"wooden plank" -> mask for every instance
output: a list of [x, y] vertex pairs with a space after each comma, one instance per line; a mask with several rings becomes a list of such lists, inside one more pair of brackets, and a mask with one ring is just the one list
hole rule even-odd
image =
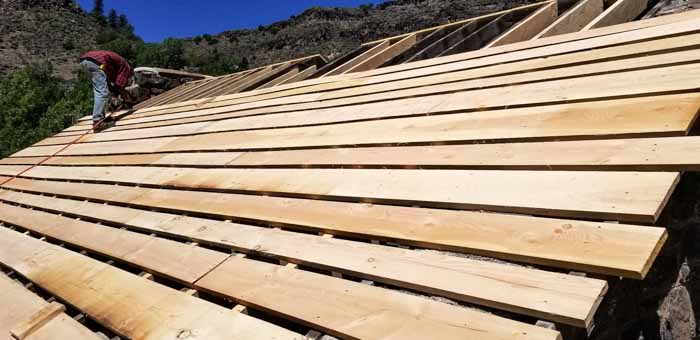
[[[550, 70], [500, 77], [495, 77], [485, 80], [466, 80], [462, 82], [443, 85], [439, 87], [421, 88], [411, 88], [392, 92], [388, 94], [379, 93], [371, 95], [341, 99], [335, 101], [322, 103], [285, 105], [249, 110], [237, 110], [233, 107], [226, 107], [201, 111], [173, 114], [168, 117], [181, 120], [163, 121], [164, 117], [148, 117], [127, 121], [121, 125], [111, 130], [115, 131], [132, 128], [128, 124], [132, 124], [155, 122], [147, 125], [140, 125], [136, 127], [156, 126], [186, 122], [228, 118], [264, 113], [284, 112], [293, 109], [300, 110], [318, 107], [333, 107], [339, 104], [356, 104], [389, 96], [408, 97], [461, 90], [469, 90], [486, 81], [490, 88], [511, 81], [518, 83], [532, 81], [537, 78], [556, 77], [560, 71], [562, 76], [576, 76], [576, 70], [580, 68], [585, 73], [595, 72], [597, 67], [606, 67], [611, 70], [617, 68], [626, 69], [638, 67], [651, 67], [655, 65], [678, 62], [679, 58], [687, 58], [693, 60], [692, 51], [675, 53], [638, 58], [634, 62], [618, 61], [607, 62], [597, 65], [587, 65], [557, 70]], [[465, 71], [442, 77], [444, 80], [458, 79], [471, 76]], [[579, 60], [588, 60], [592, 58], [604, 58], [607, 53], [594, 53], [580, 56]], [[335, 94], [327, 94], [323, 96], [331, 98], [338, 96], [342, 97], [353, 94], [352, 88]], [[689, 44], [694, 44], [699, 36], [678, 37], [676, 41], [687, 40]], [[431, 77], [430, 79], [416, 80], [414, 84], [432, 83], [440, 77]], [[647, 44], [640, 46], [630, 46], [629, 51], [636, 51], [653, 45]], [[390, 88], [385, 84], [371, 87], [378, 90]], [[374, 106], [386, 106], [387, 104], [375, 102], [367, 105]], [[659, 46], [670, 41], [659, 41]], [[517, 69], [525, 65], [513, 65]], [[208, 117], [197, 118], [200, 114]], [[493, 68], [484, 72], [494, 72]], [[403, 81], [393, 85], [402, 85]], [[571, 83], [579, 79], [571, 79]], [[183, 120], [179, 117], [189, 117]]]
[[[668, 25], [680, 24], [685, 21], [694, 21], [700, 18], [700, 13], [687, 12], [630, 23], [623, 25], [617, 25], [600, 30], [591, 32], [580, 32], [552, 37], [543, 40], [525, 41], [518, 43], [500, 46], [496, 49], [477, 51], [462, 55], [456, 55], [449, 58], [427, 60], [416, 63], [398, 65], [391, 67], [374, 70], [358, 75], [362, 77], [369, 77], [417, 69], [431, 66], [444, 65], [460, 61], [501, 54], [509, 52], [522, 51], [539, 47], [553, 46], [564, 43], [591, 39], [624, 33], [631, 33], [635, 31], [657, 27], [648, 31], [658, 30], [662, 31], [666, 29], [661, 27]], [[337, 79], [331, 79], [335, 81], [341, 80], [347, 80], [350, 78], [345, 77]], [[539, 6], [542, 4], [534, 4]]]
[[416, 44], [417, 41], [416, 34], [412, 34], [389, 46], [372, 56], [347, 70], [345, 73], [350, 73], [371, 70], [380, 67], [390, 60], [406, 51], [411, 47]]
[[[515, 53], [521, 56], [516, 58], [516, 60], [521, 58], [530, 59], [555, 53], [565, 53], [580, 50], [588, 50], [596, 47], [599, 44], [592, 41], [577, 41], [570, 44], [558, 45], [544, 49], [538, 53], [534, 51], [526, 51]], [[488, 62], [485, 60], [480, 60], [466, 61], [463, 65], [469, 67], [497, 64], [513, 61], [514, 54], [510, 54], [489, 58]], [[688, 29], [695, 29], [697, 25], [685, 23], [682, 23], [683, 28], [673, 25], [673, 29], [666, 30], [660, 35], [660, 29], [656, 29], [648, 32], [643, 37], [644, 40], [652, 39], [655, 36], [664, 36], [667, 34], [677, 34]], [[629, 43], [631, 40], [643, 38], [637, 34], [635, 38], [621, 34], [610, 37], [602, 37], [600, 43], [607, 45], [614, 42], [618, 44]], [[436, 69], [429, 69], [430, 73], [455, 72], [454, 65], [441, 66]], [[387, 75], [372, 81], [390, 81], [405, 78], [398, 73], [393, 75]], [[222, 106], [234, 104], [236, 102], [228, 101], [210, 103], [201, 108]], [[122, 124], [128, 124], [129, 119], [142, 119], [149, 114], [142, 114], [129, 117], [122, 121]], [[352, 82], [340, 82], [343, 84], [340, 88], [349, 86]], [[354, 84], [364, 84], [369, 80], [359, 80]], [[181, 109], [164, 111], [172, 113], [181, 111]], [[189, 115], [195, 114], [202, 111], [186, 113]], [[80, 129], [87, 127], [74, 127]], [[428, 72], [425, 69], [420, 72]], [[556, 51], [552, 50], [556, 47]], [[637, 32], [631, 32], [636, 34]]]
[[62, 248], [5, 228], [0, 228], [0, 263], [12, 269], [54, 295], [64, 300], [121, 336], [131, 338], [173, 339], [185, 333], [208, 339], [301, 339], [301, 335], [199, 299]]
[[[681, 49], [696, 46], [700, 41], [700, 35], [693, 35], [646, 42], [597, 50], [540, 59], [517, 62], [511, 64], [486, 67], [476, 70], [467, 70], [409, 80], [402, 80], [387, 84], [369, 85], [360, 89], [348, 89], [340, 90], [313, 97], [296, 96], [297, 102], [302, 102], [310, 100], [341, 98], [352, 95], [356, 96], [365, 92], [372, 93], [368, 98], [394, 98], [402, 93], [418, 94], [422, 93], [427, 94], [440, 91], [423, 87], [446, 82], [462, 81], [459, 88], [452, 84], [451, 91], [475, 89], [483, 81], [492, 86], [514, 83], [541, 78], [552, 77], [567, 76], [576, 76], [578, 70], [596, 73], [599, 67], [607, 66], [609, 71], [617, 71], [634, 67], [664, 63], [664, 59], [674, 56], [658, 56], [638, 58], [633, 61], [623, 61], [607, 62], [595, 65], [586, 65], [557, 70], [532, 72], [540, 68], [549, 69], [574, 63], [590, 63], [611, 58], [616, 59], [633, 56], [639, 53], [665, 52], [670, 47]], [[245, 114], [236, 110], [236, 106], [171, 114], [169, 120], [164, 117], [147, 117], [121, 122], [120, 126], [110, 129], [107, 135], [120, 130], [177, 124], [237, 117]], [[263, 102], [257, 105], [270, 107], [274, 104], [285, 102], [280, 100]], [[500, 74], [521, 73], [532, 69], [530, 73], [513, 76], [495, 77]], [[363, 97], [344, 103], [353, 104], [360, 104]], [[269, 111], [253, 109], [249, 114], [264, 113]], [[420, 86], [423, 92], [406, 91]], [[68, 132], [56, 136], [70, 136], [76, 134]], [[491, 79], [477, 80], [478, 78], [490, 75]], [[391, 90], [404, 89], [396, 94]], [[380, 97], [379, 93], [387, 93]]]
[[225, 77], [222, 77], [213, 79], [206, 80], [196, 85], [181, 92], [177, 93], [165, 93], [169, 96], [161, 98], [158, 102], [148, 106], [153, 107], [173, 105], [180, 102], [186, 102], [195, 97], [199, 93], [206, 90], [211, 88], [214, 83], [220, 83], [225, 81], [229, 78]]
[[[249, 103], [244, 107], [251, 107], [265, 105], [278, 102], [287, 103], [291, 101], [299, 104], [300, 100], [307, 101], [312, 100], [317, 101], [324, 94], [308, 94], [294, 97], [286, 97], [280, 98], [275, 101], [264, 101]], [[451, 64], [450, 67], [442, 67], [435, 69], [431, 69], [420, 71], [423, 73], [430, 74], [434, 74], [446, 72], [454, 72], [462, 68], [455, 69]], [[121, 121], [122, 124], [126, 124], [145, 119], [149, 114], [133, 116]], [[206, 105], [206, 108], [215, 108], [222, 109], [221, 106], [233, 105], [235, 102], [221, 101], [223, 102], [210, 103]], [[388, 75], [381, 78], [381, 82], [392, 81], [403, 79], [405, 75]], [[492, 64], [490, 62], [484, 63], [482, 59], [480, 62], [473, 61], [465, 62], [464, 66], [476, 66], [481, 67]], [[527, 53], [519, 53], [523, 59], [531, 59], [535, 57], [545, 56], [531, 51]], [[491, 61], [498, 65], [498, 61], [503, 62], [512, 61], [512, 58], [507, 58], [504, 56], [499, 56], [496, 58], [491, 58]], [[577, 42], [578, 47], [574, 50], [589, 50], [596, 47], [579, 42]], [[571, 46], [568, 48], [562, 48], [562, 46], [557, 46], [563, 54], [571, 51]], [[201, 114], [202, 110], [193, 112], [181, 113], [186, 115]], [[354, 92], [356, 96], [359, 91], [355, 88]], [[401, 89], [401, 87], [397, 86], [393, 89]], [[176, 110], [175, 112], [165, 111], [166, 112], [175, 113], [180, 111]], [[371, 82], [374, 83], [380, 79], [376, 79]], [[368, 81], [362, 80], [362, 85]], [[177, 115], [173, 115], [169, 118], [177, 117]], [[414, 78], [412, 80], [421, 80]], [[651, 39], [648, 35], [646, 38]]]
[[[320, 269], [330, 269], [344, 273], [415, 290], [520, 313], [553, 319], [582, 327], [588, 325], [600, 299], [606, 288], [606, 281], [583, 278], [572, 279], [566, 274], [551, 273], [527, 268], [473, 260], [430, 252], [391, 248], [370, 244], [281, 231], [222, 222], [195, 220], [194, 224], [182, 223], [194, 220], [180, 221], [177, 215], [162, 216], [141, 212], [139, 218], [165, 223], [167, 233], [177, 234], [185, 227], [183, 234], [188, 236], [193, 234], [198, 241], [231, 247], [236, 250], [275, 258]], [[118, 215], [118, 211], [95, 207], [106, 214], [99, 216], [108, 221]], [[417, 277], [415, 273], [431, 272], [430, 278]], [[147, 231], [160, 232], [160, 228], [151, 228]], [[481, 287], [491, 287], [495, 289], [484, 291]], [[44, 204], [54, 204], [49, 198]], [[348, 261], [349, 254], [354, 254], [353, 259]], [[495, 288], [497, 284], [504, 285], [499, 289]], [[135, 214], [127, 211], [127, 216]]]
[[[236, 120], [139, 129], [91, 135], [83, 141], [100, 143], [80, 143], [70, 147], [66, 154], [90, 154], [135, 153], [194, 150], [221, 150], [284, 149], [302, 147], [326, 147], [370, 145], [389, 145], [399, 143], [473, 143], [483, 141], [537, 141], [557, 139], [595, 139], [637, 136], [676, 136], [685, 135], [695, 121], [700, 105], [700, 94], [692, 93], [678, 95], [658, 96], [555, 105], [532, 108], [524, 108], [402, 118], [361, 121], [342, 123], [352, 117], [356, 110], [347, 110], [342, 113], [347, 116], [331, 115], [320, 115], [318, 121], [311, 115], [304, 115], [296, 119], [289, 120], [283, 115], [275, 121], [265, 116], [240, 118]], [[330, 123], [335, 124], [293, 128], [245, 131], [239, 131], [248, 128], [266, 128], [314, 122], [319, 124]], [[58, 137], [44, 140], [45, 145], [57, 144], [72, 137]], [[382, 114], [400, 116], [400, 107], [393, 110], [386, 109]], [[367, 114], [374, 111], [360, 111], [366, 114], [356, 118], [368, 118]], [[666, 111], [666, 115], [659, 115], [658, 111]], [[183, 136], [183, 135], [206, 133], [201, 135]], [[135, 138], [150, 138], [139, 141]], [[617, 122], [611, 126], [610, 121]]]
[[[486, 314], [363, 284], [290, 268], [286, 268], [239, 258], [232, 258], [198, 282], [198, 288], [238, 300], [273, 313], [291, 316], [334, 336], [361, 339], [381, 339], [388, 338], [411, 339], [468, 339], [477, 337], [481, 339], [560, 339], [559, 333], [534, 326], [514, 322]], [[305, 301], [301, 307], [298, 301]]]
[[246, 77], [251, 73], [249, 72], [241, 72], [241, 73], [228, 76], [224, 76], [210, 81], [207, 85], [189, 93], [185, 96], [178, 99], [178, 102], [182, 102], [186, 101], [193, 100], [210, 97], [210, 94], [215, 92], [222, 88], [229, 86], [240, 81]]
[[456, 53], [466, 52], [480, 49], [486, 45], [490, 41], [491, 41], [503, 33], [508, 27], [509, 23], [506, 21], [507, 17], [505, 14], [501, 16], [497, 17], [473, 33], [444, 51], [439, 55], [442, 57], [455, 54]]
[[[215, 86], [209, 87], [203, 95], [210, 98], [216, 97], [221, 95], [225, 92], [234, 89], [243, 84], [247, 81], [254, 79], [259, 79], [258, 77], [264, 76], [264, 74], [272, 69], [271, 65], [265, 67], [257, 68], [244, 73], [224, 83], [219, 86]], [[199, 100], [197, 99], [191, 99], [194, 100]]]
[[509, 44], [529, 40], [539, 33], [545, 28], [554, 22], [558, 17], [557, 1], [553, 1], [544, 6], [517, 23], [501, 35], [486, 45], [486, 48]]
[[66, 243], [119, 260], [130, 263], [144, 270], [162, 275], [191, 287], [198, 279], [224, 261], [229, 255], [208, 249], [197, 247], [193, 247], [177, 242], [120, 229], [108, 227], [44, 212], [31, 210], [6, 204], [0, 204], [0, 221], [21, 227], [46, 237]]
[[185, 91], [181, 93], [176, 94], [166, 98], [151, 106], [157, 106], [168, 105], [179, 102], [187, 101], [208, 90], [212, 88], [233, 78], [237, 78], [243, 76], [246, 72], [242, 72], [231, 75], [228, 75], [215, 78], [207, 79], [203, 80], [199, 82], [193, 87], [189, 88]]
[[[46, 192], [38, 191], [51, 184], [20, 179], [11, 183], [14, 189], [57, 195], [71, 195], [75, 200], [39, 196], [5, 190], [0, 192], [0, 200], [17, 203], [86, 218], [119, 223], [145, 232], [189, 239], [200, 243], [230, 247], [234, 239], [237, 251], [252, 251], [260, 238], [260, 229], [245, 225], [193, 217], [78, 201], [84, 199], [108, 200], [116, 204], [133, 204], [146, 208], [144, 203], [156, 196], [162, 198], [151, 208], [174, 209], [176, 213], [191, 213], [206, 206], [200, 213], [217, 214], [225, 202], [238, 203], [245, 218], [270, 219], [267, 223], [286, 223], [287, 227], [310, 231], [345, 235], [367, 240], [386, 240], [427, 248], [477, 254], [516, 261], [639, 279], [644, 278], [666, 238], [665, 229], [653, 227], [540, 218], [499, 214], [387, 206], [365, 206], [349, 203], [314, 201], [294, 199], [286, 200], [288, 206], [280, 206], [278, 198], [261, 199], [254, 197], [236, 199], [235, 195], [220, 195], [218, 203], [208, 204], [215, 198], [213, 194], [141, 188], [120, 188], [116, 196], [106, 196], [105, 191], [99, 191], [106, 185], [57, 183]], [[314, 241], [314, 237], [273, 229], [268, 232], [271, 238], [292, 248], [299, 247]], [[296, 253], [279, 252], [284, 249], [273, 242], [260, 247], [264, 253], [280, 256], [287, 262], [305, 260]], [[263, 214], [253, 215], [249, 213], [255, 201], [269, 203], [267, 210], [262, 210]], [[340, 250], [348, 243], [331, 241], [330, 255]], [[142, 196], [133, 200], [131, 196], [140, 192]], [[187, 211], [179, 211], [188, 202]]]
[[[0, 311], [0, 339], [5, 340], [16, 340], [11, 334], [12, 330], [21, 324], [26, 324], [39, 325], [33, 322], [38, 313], [51, 305], [39, 297], [8, 277], [4, 274], [0, 274], [0, 301], [4, 307]], [[44, 319], [44, 323], [40, 326], [21, 339], [32, 340], [71, 339], [78, 339], [101, 340], [99, 336], [65, 314], [59, 313], [49, 320]], [[50, 306], [56, 306], [55, 302]]]
[[[692, 76], [699, 73], [696, 63], [665, 68], [651, 69], [582, 78], [576, 78], [492, 88], [383, 102], [349, 106], [340, 111], [333, 108], [286, 113], [269, 116], [254, 116], [188, 126], [173, 126], [144, 130], [145, 136], [162, 131], [166, 135], [184, 137], [165, 137], [151, 140], [152, 144], [142, 145], [135, 143], [117, 146], [116, 142], [107, 142], [103, 144], [77, 143], [62, 151], [60, 155], [77, 155], [144, 152], [148, 150], [171, 151], [215, 150], [228, 150], [254, 144], [252, 140], [243, 143], [239, 141], [222, 139], [215, 144], [211, 139], [214, 134], [185, 136], [195, 130], [200, 133], [204, 132], [231, 131], [235, 132], [221, 132], [219, 136], [243, 133], [241, 129], [301, 126], [319, 124], [357, 122], [362, 120], [395, 117], [406, 117], [430, 114], [492, 109], [494, 114], [513, 113], [508, 111], [495, 111], [503, 107], [539, 104], [586, 100], [592, 101], [578, 106], [597, 105], [592, 100], [606, 100], [611, 97], [650, 95], [674, 91], [691, 91], [696, 84]], [[42, 141], [48, 146], [33, 146], [14, 154], [13, 157], [24, 156], [48, 156], [63, 149], [62, 145], [50, 145], [70, 142], [72, 137], [57, 137]], [[84, 137], [83, 141], [96, 141], [114, 138], [132, 138], [139, 135], [134, 131], [123, 131]], [[268, 135], [283, 134], [289, 131], [257, 131], [247, 131], [248, 135]], [[635, 79], [637, 87], [627, 87], [623, 79]], [[328, 126], [318, 127], [308, 127], [308, 131], [333, 129]], [[298, 142], [291, 141], [282, 148], [289, 148]], [[553, 107], [545, 106], [534, 110], [546, 110]], [[665, 74], [665, 78], [654, 78], [661, 74]], [[392, 134], [383, 134], [384, 139]], [[321, 137], [312, 140], [321, 141]], [[378, 124], [363, 122], [368, 125]], [[315, 146], [324, 145], [316, 142]], [[107, 150], [110, 145], [113, 151]]]
[[228, 87], [232, 86], [234, 84], [239, 83], [249, 76], [260, 70], [261, 69], [254, 69], [252, 70], [244, 71], [234, 75], [226, 81], [219, 84], [215, 86], [211, 86], [196, 97], [201, 98], [208, 98], [213, 96], [211, 95], [222, 89]]
[[440, 28], [431, 32], [423, 38], [418, 41], [415, 45], [410, 48], [403, 54], [398, 56], [394, 59], [389, 62], [393, 65], [407, 63], [412, 61], [416, 58], [421, 55], [423, 50], [445, 36], [451, 32], [446, 28]]
[[[54, 157], [44, 165], [135, 165], [140, 166], [155, 165], [189, 167], [302, 167], [419, 168], [445, 168], [503, 170], [557, 170], [600, 171], [604, 170], [625, 171], [700, 171], [700, 147], [700, 137], [673, 137], [667, 138], [613, 139], [584, 141], [512, 143], [500, 144], [441, 145], [429, 146], [336, 148], [304, 150], [246, 152], [234, 152], [120, 155], [114, 156]], [[18, 163], [37, 164], [43, 157], [15, 158]]]
[[389, 41], [385, 41], [372, 47], [366, 51], [356, 57], [341, 65], [325, 74], [321, 77], [324, 77], [346, 73], [356, 66], [375, 56], [377, 54], [389, 47], [390, 45]]
[[[665, 35], [678, 34], [677, 29], [682, 26], [686, 28], [695, 29], [697, 24], [691, 22], [700, 18], [700, 12], [690, 11], [688, 12], [608, 27], [601, 30], [573, 33], [501, 46], [497, 48], [486, 49], [439, 59], [434, 59], [413, 63], [393, 66], [365, 72], [338, 77], [309, 80], [303, 83], [290, 85], [267, 91], [258, 91], [243, 94], [227, 96], [221, 99], [228, 101], [235, 100], [259, 100], [263, 97], [274, 97], [285, 96], [292, 93], [309, 91], [319, 87], [328, 86], [332, 83], [347, 84], [349, 80], [358, 80], [382, 75], [397, 74], [407, 71], [415, 71], [431, 66], [447, 66], [452, 63], [487, 57], [493, 57], [503, 54], [510, 57], [509, 52], [527, 52], [528, 55], [542, 51], [547, 51], [547, 55], [553, 54], [550, 49], [581, 45], [581, 50], [599, 47], [600, 42], [618, 44], [642, 40], [646, 40]], [[176, 108], [182, 110], [188, 110], [196, 107], [188, 105], [193, 103], [183, 103]], [[173, 109], [173, 107], [159, 107], [157, 108], [141, 110], [141, 112], [149, 112], [153, 110]], [[608, 40], [619, 40], [619, 42], [613, 43]], [[677, 31], [675, 33], [669, 32], [673, 30]], [[534, 54], [533, 58], [539, 57]]]
[[148, 104], [143, 106], [149, 107], [156, 106], [160, 103], [164, 102], [174, 97], [186, 92], [195, 87], [203, 85], [207, 80], [197, 81], [189, 82], [156, 96], [143, 103], [138, 104], [133, 108], [139, 109], [143, 109], [142, 104]]
[[35, 332], [49, 323], [55, 318], [61, 316], [66, 309], [64, 306], [56, 302], [51, 302], [39, 310], [28, 319], [24, 320], [20, 323], [15, 325], [10, 331], [12, 337], [18, 340], [24, 340], [30, 337]]
[[276, 78], [275, 78], [257, 88], [262, 89], [272, 87], [282, 83], [287, 80], [294, 77], [295, 76], [299, 73], [299, 69], [297, 66], [286, 73]]
[[47, 159], [49, 157], [33, 157], [29, 158], [8, 158], [0, 159], [0, 165], [30, 165], [37, 164]]
[[265, 81], [282, 73], [288, 69], [288, 66], [280, 65], [280, 66], [264, 68], [243, 78], [239, 81], [225, 87], [220, 87], [220, 88], [208, 95], [213, 97], [245, 91], [253, 88], [260, 84], [264, 83]]
[[[492, 18], [500, 16], [504, 14], [513, 14], [513, 13], [530, 11], [543, 5], [550, 1], [543, 1], [541, 2], [535, 3], [521, 6], [504, 10], [458, 21], [449, 23], [442, 25], [421, 30], [412, 33], [423, 33], [434, 31], [443, 28], [452, 28], [456, 26], [461, 26], [467, 23], [474, 21], [486, 19], [491, 20]], [[400, 35], [375, 41], [367, 43], [364, 45], [373, 44], [381, 41], [394, 39], [401, 38], [411, 33]]]
[[575, 5], [563, 14], [554, 22], [533, 38], [535, 39], [569, 33], [577, 32], [584, 28], [588, 24], [602, 13], [604, 9], [603, 0], [579, 0]]
[[140, 103], [134, 106], [135, 109], [140, 109], [144, 108], [149, 107], [159, 102], [164, 98], [174, 96], [185, 91], [191, 87], [195, 85], [189, 82], [160, 94], [152, 97], [143, 102]]
[[[321, 78], [329, 72], [333, 70], [358, 56], [368, 50], [371, 47], [363, 45], [331, 61], [317, 70], [318, 71], [308, 78]], [[310, 80], [313, 82], [316, 82], [320, 80]]]
[[312, 65], [307, 68], [286, 80], [282, 81], [279, 85], [289, 84], [304, 80], [311, 76], [312, 75], [317, 71], [317, 67], [316, 65]]
[[616, 2], [582, 29], [584, 31], [628, 22], [633, 20], [636, 18], [647, 8], [648, 0], [617, 0]]
[[14, 176], [18, 175], [26, 170], [30, 168], [31, 167], [19, 165], [13, 165], [11, 166], [3, 166], [0, 168], [4, 176]]
[[188, 169], [145, 167], [121, 167], [116, 171], [109, 167], [54, 167], [40, 166], [27, 171], [23, 176], [29, 178], [99, 181], [173, 187], [271, 194], [298, 197], [436, 207], [521, 213], [561, 217], [578, 217], [639, 222], [655, 222], [678, 180], [678, 173], [642, 172], [574, 172], [471, 170], [432, 170], [332, 169]]
[[458, 28], [426, 47], [408, 60], [405, 62], [411, 62], [419, 60], [427, 59], [439, 56], [443, 51], [448, 49], [452, 46], [460, 41], [465, 37], [471, 35], [479, 26], [477, 21], [472, 21]]

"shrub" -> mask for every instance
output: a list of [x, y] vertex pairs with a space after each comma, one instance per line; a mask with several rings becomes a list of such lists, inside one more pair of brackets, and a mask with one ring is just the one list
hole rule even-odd
[[0, 112], [0, 159], [54, 134], [71, 125], [74, 120], [89, 113], [92, 106], [92, 93], [90, 81], [83, 75], [79, 75], [78, 80], [72, 83], [66, 83], [52, 75], [52, 68], [49, 63], [30, 65], [0, 78], [0, 105], [3, 109]]

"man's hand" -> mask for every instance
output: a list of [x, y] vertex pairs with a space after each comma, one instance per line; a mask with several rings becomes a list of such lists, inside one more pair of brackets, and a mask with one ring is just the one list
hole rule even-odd
[[136, 99], [130, 93], [124, 89], [120, 89], [120, 95], [124, 103], [130, 106], [136, 105], [138, 103]]

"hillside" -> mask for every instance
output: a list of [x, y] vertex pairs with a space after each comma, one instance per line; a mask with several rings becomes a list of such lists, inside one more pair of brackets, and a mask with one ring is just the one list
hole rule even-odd
[[[245, 58], [253, 67], [318, 53], [331, 58], [357, 47], [358, 43], [403, 33], [452, 21], [533, 2], [529, 0], [397, 0], [374, 6], [368, 5], [357, 8], [312, 8], [290, 19], [252, 30], [234, 30], [216, 34], [176, 40], [177, 45], [182, 45], [182, 62], [174, 65], [201, 72], [203, 63], [212, 62], [212, 55], [236, 56], [241, 61]], [[33, 62], [50, 61], [61, 78], [70, 78], [77, 58], [81, 51], [98, 46], [96, 40], [100, 27], [96, 20], [70, 0], [0, 0], [0, 75]], [[160, 58], [138, 57], [134, 45], [144, 43], [134, 40], [131, 47], [123, 53], [130, 54], [139, 66], [173, 67], [162, 63], [173, 58]], [[231, 68], [218, 68], [224, 72]], [[235, 27], [236, 23], [231, 21], [231, 26]]]
[[0, 74], [6, 74], [9, 70], [14, 70], [31, 63], [47, 61], [52, 63], [57, 74], [63, 78], [71, 77], [78, 57], [82, 49], [88, 49], [94, 47], [98, 29], [98, 23], [71, 0], [0, 0]]

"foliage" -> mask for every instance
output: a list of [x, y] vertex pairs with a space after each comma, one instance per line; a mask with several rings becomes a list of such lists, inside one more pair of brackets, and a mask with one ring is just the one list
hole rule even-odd
[[93, 8], [91, 12], [90, 13], [97, 21], [101, 26], [106, 26], [107, 22], [107, 20], [105, 16], [104, 15], [104, 1], [102, 0], [95, 0]]
[[164, 68], [179, 69], [185, 66], [185, 61], [183, 56], [184, 52], [183, 42], [181, 40], [171, 39], [166, 39], [160, 44], [147, 43], [145, 44], [140, 44], [136, 46], [137, 50], [135, 60], [137, 65], [145, 65]]
[[202, 56], [194, 57], [189, 58], [189, 63], [195, 67], [197, 67], [201, 73], [215, 76], [228, 74], [237, 72], [248, 67], [248, 62], [246, 58], [241, 59], [234, 56], [230, 56], [220, 52], [218, 49], [214, 48], [213, 50]]
[[119, 28], [119, 17], [116, 10], [114, 9], [110, 9], [107, 19], [108, 24], [111, 28], [115, 29]]
[[[129, 27], [129, 23], [127, 18], [126, 15], [122, 14], [120, 14], [118, 20], [118, 27], [121, 28], [127, 28]], [[129, 30], [133, 31], [133, 27]]]
[[76, 118], [83, 116], [91, 111], [92, 101], [91, 84], [84, 74], [79, 75], [78, 80], [70, 84], [65, 83], [52, 75], [52, 67], [49, 63], [31, 65], [0, 78], [0, 105], [3, 109], [0, 113], [0, 158], [5, 157], [25, 147], [54, 134], [71, 125]]

